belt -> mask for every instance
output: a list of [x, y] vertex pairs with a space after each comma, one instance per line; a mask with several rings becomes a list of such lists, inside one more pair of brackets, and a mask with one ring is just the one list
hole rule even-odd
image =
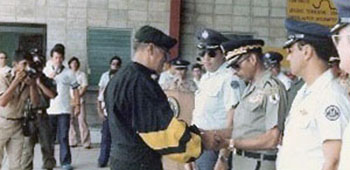
[[277, 157], [276, 155], [268, 155], [259, 153], [249, 152], [238, 149], [237, 149], [235, 154], [241, 156], [251, 158], [262, 160], [273, 161], [275, 161]]
[[15, 121], [19, 121], [25, 119], [23, 117], [19, 118], [8, 118], [0, 116], [0, 118], [7, 120]]

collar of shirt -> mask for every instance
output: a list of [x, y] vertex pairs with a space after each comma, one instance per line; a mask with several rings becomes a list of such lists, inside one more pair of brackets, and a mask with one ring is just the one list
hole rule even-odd
[[142, 73], [149, 77], [151, 77], [152, 74], [157, 74], [155, 71], [148, 68], [143, 65], [140, 64], [136, 62], [133, 62], [132, 65], [134, 68], [138, 70]]
[[227, 63], [226, 62], [222, 64], [216, 71], [212, 72], [207, 72], [207, 77], [210, 77], [215, 76], [221, 73], [222, 72], [227, 71]]
[[334, 80], [334, 76], [330, 69], [326, 71], [319, 77], [309, 86], [308, 87], [306, 83], [301, 89], [300, 92], [301, 92], [304, 94], [301, 96], [305, 97], [311, 93], [314, 92], [320, 92], [319, 89], [321, 89], [329, 84], [333, 78]]
[[261, 76], [261, 78], [252, 83], [249, 83], [249, 84], [245, 90], [247, 91], [245, 92], [243, 97], [248, 95], [257, 88], [263, 88], [263, 85], [264, 87], [266, 81], [271, 77], [271, 73], [268, 71], [264, 71]]

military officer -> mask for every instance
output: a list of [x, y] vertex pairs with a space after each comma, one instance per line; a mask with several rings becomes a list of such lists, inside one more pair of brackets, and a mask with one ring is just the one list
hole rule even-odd
[[254, 39], [250, 40], [232, 40], [221, 45], [225, 52], [227, 64], [236, 72], [234, 73], [249, 83], [247, 87], [244, 91], [240, 102], [235, 110], [234, 119], [234, 125], [232, 135], [232, 139], [226, 141], [226, 145], [233, 151], [232, 170], [271, 170], [275, 169], [276, 151], [276, 147], [279, 141], [280, 131], [278, 127], [278, 123], [286, 108], [286, 91], [282, 83], [276, 78], [264, 67], [263, 60], [262, 48], [264, 44], [264, 40]]
[[264, 55], [264, 63], [266, 67], [267, 68], [271, 71], [272, 75], [277, 77], [283, 84], [284, 85], [286, 90], [288, 91], [291, 87], [293, 81], [288, 77], [281, 71], [281, 65], [280, 63], [283, 59], [283, 55], [277, 52], [269, 51], [271, 52], [266, 52]]
[[339, 85], [327, 64], [330, 57], [334, 55], [334, 47], [330, 38], [330, 30], [326, 27], [318, 24], [286, 19], [285, 24], [288, 34], [288, 40], [283, 47], [287, 50], [292, 73], [303, 78], [305, 84], [298, 92], [294, 100], [289, 114], [286, 120], [283, 141], [278, 154], [277, 169], [280, 170], [320, 170], [318, 169], [336, 170], [338, 163], [341, 145], [342, 135], [348, 122], [350, 109], [350, 102], [344, 89]]
[[[334, 43], [338, 51], [338, 52], [340, 59], [340, 68], [346, 72], [350, 74], [350, 49], [349, 51], [350, 45], [350, 0], [333, 0], [337, 8], [338, 12], [339, 19], [339, 23], [331, 30], [333, 34], [332, 37]], [[342, 148], [339, 166], [339, 170], [346, 170], [350, 169], [350, 151], [349, 153], [350, 147], [350, 126], [348, 125], [344, 133], [342, 144]]]
[[[232, 71], [227, 68], [223, 52], [220, 48], [220, 44], [228, 40], [227, 38], [217, 31], [210, 29], [204, 29], [199, 31], [197, 35], [198, 43], [197, 47], [199, 51], [199, 55], [201, 59], [201, 62], [207, 71], [202, 77], [199, 84], [199, 88], [195, 94], [195, 104], [193, 114], [192, 123], [201, 128], [207, 130], [214, 130], [232, 128], [232, 118], [235, 106], [239, 103], [240, 97], [245, 85], [243, 81], [236, 76], [232, 76]], [[218, 160], [218, 156], [219, 152], [214, 150], [204, 150], [203, 154], [196, 162], [197, 167], [201, 170], [212, 170]]]
[[175, 78], [171, 81], [164, 84], [162, 89], [165, 90], [177, 90], [185, 92], [189, 92], [193, 93], [197, 90], [197, 86], [193, 80], [188, 78], [187, 79], [187, 75], [188, 65], [190, 65], [190, 62], [187, 61], [182, 59], [176, 59], [172, 61], [171, 62], [172, 67], [174, 67], [175, 71]]

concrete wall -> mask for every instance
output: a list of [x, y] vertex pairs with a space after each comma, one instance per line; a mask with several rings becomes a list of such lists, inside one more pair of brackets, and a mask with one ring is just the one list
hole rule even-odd
[[[91, 27], [114, 28], [128, 28], [135, 30], [141, 26], [147, 24], [153, 25], [167, 33], [169, 30], [169, 22], [170, 0], [0, 0], [0, 22], [19, 23], [35, 23], [47, 25], [47, 53], [57, 43], [62, 43], [66, 45], [66, 56], [69, 58], [74, 55], [80, 58], [82, 69], [86, 71], [87, 65], [87, 29]], [[283, 25], [283, 21], [286, 15], [286, 1], [282, 0], [182, 0], [180, 54], [183, 58], [193, 61], [197, 54], [195, 46], [194, 32], [198, 29], [204, 27], [212, 28], [226, 33], [243, 34], [250, 34], [257, 38], [263, 38], [269, 46], [279, 46], [285, 41], [285, 33]], [[90, 91], [87, 95], [87, 106], [90, 117], [89, 122], [98, 124], [96, 116], [95, 103], [96, 95], [96, 91]]]
[[[58, 43], [62, 43], [66, 45], [68, 58], [73, 55], [77, 56], [82, 59], [82, 69], [86, 71], [87, 57], [87, 27], [94, 27], [119, 28], [129, 28], [134, 30], [145, 24], [150, 24], [166, 32], [169, 30], [169, 22], [170, 0], [0, 0], [0, 22], [23, 23], [34, 23], [47, 24], [47, 52], [51, 49], [54, 44]], [[257, 38], [261, 38], [265, 40], [268, 46], [273, 46], [277, 47], [281, 45], [285, 38], [285, 31], [283, 25], [283, 21], [286, 16], [286, 5], [287, 1], [281, 0], [182, 0], [180, 55], [184, 58], [193, 61], [196, 54], [195, 41], [194, 34], [197, 29], [204, 27], [212, 28], [227, 33], [252, 35]]]
[[211, 28], [226, 33], [235, 34], [252, 35], [256, 38], [264, 39], [268, 46], [280, 47], [285, 40], [284, 20], [286, 16], [286, 5], [287, 1], [283, 0], [183, 0], [181, 39], [181, 48], [180, 52], [183, 57], [191, 61], [194, 61], [196, 54], [195, 40], [194, 33], [200, 28]]
[[94, 27], [119, 28], [125, 28], [136, 29], [145, 24], [151, 24], [166, 32], [169, 30], [169, 13], [170, 5], [169, 0], [0, 0], [0, 22], [21, 23], [34, 23], [47, 24], [47, 52], [57, 43], [62, 43], [66, 45], [66, 53], [68, 58], [74, 55], [82, 59], [82, 69], [85, 70], [87, 61], [87, 27]]

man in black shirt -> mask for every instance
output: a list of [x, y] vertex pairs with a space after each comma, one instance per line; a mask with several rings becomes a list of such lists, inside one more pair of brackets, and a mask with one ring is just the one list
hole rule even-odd
[[186, 162], [193, 161], [201, 155], [203, 148], [213, 148], [218, 145], [215, 132], [198, 130], [195, 126], [187, 127], [186, 123], [175, 118], [167, 100], [166, 96], [157, 82], [151, 78], [153, 74], [158, 74], [161, 70], [164, 62], [169, 59], [169, 49], [175, 45], [177, 41], [155, 28], [148, 26], [143, 26], [135, 35], [135, 53], [133, 58], [133, 62], [121, 69], [111, 80], [105, 92], [105, 98], [112, 139], [111, 160], [111, 170], [162, 170], [161, 156], [165, 156], [173, 160], [180, 162]]

